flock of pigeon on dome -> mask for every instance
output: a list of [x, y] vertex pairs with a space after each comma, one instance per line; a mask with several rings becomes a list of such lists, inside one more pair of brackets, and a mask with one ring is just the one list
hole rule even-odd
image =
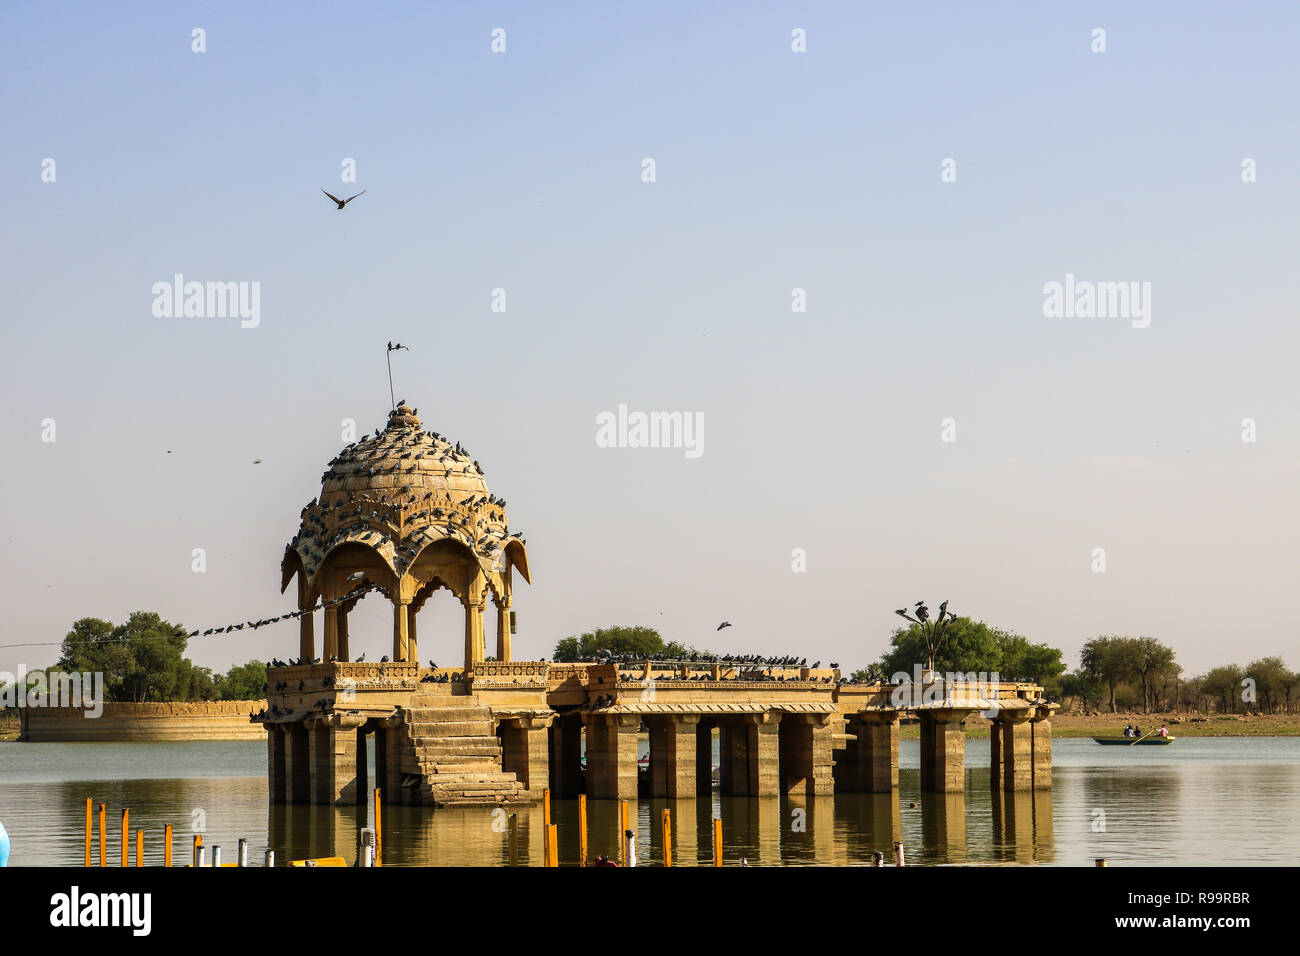
[[[444, 538], [458, 541], [472, 551], [486, 568], [496, 561], [510, 538], [525, 543], [521, 533], [508, 531], [504, 500], [488, 492], [482, 480], [483, 468], [471, 459], [459, 442], [454, 445], [438, 433], [421, 428], [416, 410], [401, 401], [390, 415], [387, 427], [345, 447], [322, 476], [322, 493], [301, 510], [302, 526], [289, 545], [299, 554], [309, 577], [313, 577], [332, 549], [345, 540], [367, 545], [387, 558], [399, 577], [413, 564], [425, 546]], [[398, 488], [353, 492], [347, 480], [400, 474], [408, 480]], [[437, 486], [425, 479], [458, 479], [463, 488]]]

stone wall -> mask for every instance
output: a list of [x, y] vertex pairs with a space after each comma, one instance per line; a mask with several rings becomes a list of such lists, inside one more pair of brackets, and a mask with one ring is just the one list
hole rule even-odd
[[37, 742], [70, 741], [174, 741], [197, 740], [265, 740], [266, 733], [261, 724], [250, 723], [249, 715], [265, 708], [266, 701], [250, 701], [176, 702], [172, 703], [104, 703], [102, 715], [92, 719], [80, 708], [20, 708], [21, 733], [18, 740]]

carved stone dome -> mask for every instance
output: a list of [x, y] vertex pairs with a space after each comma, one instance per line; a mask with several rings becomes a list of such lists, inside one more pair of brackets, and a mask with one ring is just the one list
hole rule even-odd
[[481, 468], [461, 446], [423, 428], [416, 410], [403, 403], [390, 413], [386, 428], [345, 447], [323, 473], [321, 494], [302, 510], [300, 529], [288, 546], [299, 555], [306, 577], [313, 581], [330, 553], [347, 544], [362, 544], [379, 554], [397, 578], [406, 573], [424, 549], [439, 541], [455, 541], [471, 552], [485, 572], [502, 571], [508, 563], [517, 566], [528, 581], [526, 555], [521, 541], [508, 532], [505, 502], [490, 493]]

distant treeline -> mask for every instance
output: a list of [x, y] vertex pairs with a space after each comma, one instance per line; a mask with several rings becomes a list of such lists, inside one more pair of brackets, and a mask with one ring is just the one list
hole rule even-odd
[[[1003, 679], [1025, 678], [1043, 685], [1047, 694], [1090, 711], [1262, 713], [1292, 713], [1300, 702], [1300, 673], [1289, 669], [1281, 657], [1266, 657], [1245, 665], [1221, 665], [1201, 675], [1185, 677], [1172, 648], [1151, 637], [1103, 636], [1087, 642], [1081, 650], [1079, 668], [1066, 673], [1062, 651], [966, 618], [959, 618], [950, 625], [935, 663], [937, 671], [997, 673]], [[913, 625], [893, 631], [890, 650], [876, 663], [853, 673], [855, 680], [889, 679], [898, 672], [911, 673], [914, 663], [926, 660], [921, 628]]]
[[195, 664], [183, 655], [188, 645], [185, 632], [152, 612], [135, 612], [122, 625], [88, 617], [76, 621], [63, 641], [59, 661], [45, 672], [103, 673], [105, 700], [113, 702], [156, 702], [234, 700], [256, 700], [265, 697], [266, 665], [257, 660], [234, 666], [224, 674]]

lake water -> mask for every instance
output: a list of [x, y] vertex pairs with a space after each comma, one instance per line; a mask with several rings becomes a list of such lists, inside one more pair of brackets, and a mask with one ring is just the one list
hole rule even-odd
[[[641, 863], [658, 864], [662, 858], [660, 810], [672, 809], [674, 865], [711, 862], [711, 817], [721, 815], [727, 863], [861, 865], [902, 839], [909, 864], [1005, 863], [1091, 865], [1095, 857], [1107, 857], [1112, 865], [1279, 865], [1300, 862], [1300, 738], [1183, 738], [1170, 747], [1105, 748], [1085, 739], [1056, 739], [1054, 788], [1047, 792], [1006, 795], [989, 790], [988, 741], [967, 741], [968, 786], [963, 798], [919, 793], [919, 743], [901, 741], [900, 787], [894, 795], [839, 794], [833, 798], [709, 798], [675, 802], [641, 799], [637, 811]], [[119, 863], [121, 808], [130, 808], [130, 830], [145, 830], [145, 865], [161, 864], [163, 826], [173, 824], [176, 862], [186, 862], [194, 832], [201, 828], [206, 846], [221, 845], [225, 862], [233, 860], [238, 838], [248, 839], [251, 860], [259, 864], [268, 845], [280, 861], [315, 856], [356, 856], [357, 831], [373, 814], [367, 807], [268, 807], [265, 745], [258, 742], [98, 744], [0, 743], [0, 818], [12, 837], [11, 866], [82, 863], [85, 798], [108, 804], [109, 863]], [[384, 864], [507, 866], [510, 861], [504, 815], [489, 808], [441, 809], [384, 806]], [[617, 803], [589, 801], [589, 854], [614, 854], [617, 843]], [[517, 862], [541, 864], [543, 814], [539, 806], [512, 808], [518, 815]], [[577, 802], [553, 802], [553, 821], [559, 825], [561, 863], [577, 859]]]

